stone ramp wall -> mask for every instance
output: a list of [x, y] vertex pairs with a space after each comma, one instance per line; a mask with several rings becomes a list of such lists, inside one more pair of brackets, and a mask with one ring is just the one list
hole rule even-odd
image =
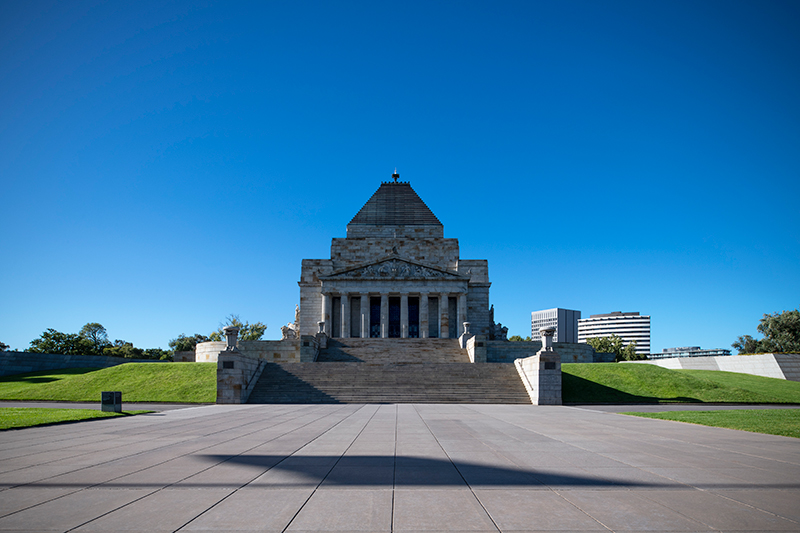
[[[486, 362], [493, 362], [513, 363], [517, 359], [526, 358], [535, 355], [542, 347], [540, 341], [487, 341]], [[589, 344], [560, 343], [555, 341], [552, 348], [560, 355], [562, 363], [595, 363], [594, 350]]]
[[0, 352], [0, 377], [24, 373], [73, 368], [106, 368], [126, 363], [138, 362], [157, 363], [170, 361], [165, 361], [149, 359], [134, 359], [100, 356], [49, 354], [26, 352]]
[[[238, 341], [237, 347], [244, 356], [269, 362], [300, 362], [301, 344], [299, 338], [290, 340], [272, 341]], [[226, 341], [212, 341], [197, 344], [195, 355], [195, 362], [217, 362], [218, 354], [226, 349]]]
[[670, 369], [683, 369], [716, 370], [749, 374], [795, 381], [800, 381], [800, 354], [759, 354], [755, 355], [723, 356], [695, 357], [680, 357], [643, 361], [631, 361], [625, 363], [638, 363], [651, 364]]

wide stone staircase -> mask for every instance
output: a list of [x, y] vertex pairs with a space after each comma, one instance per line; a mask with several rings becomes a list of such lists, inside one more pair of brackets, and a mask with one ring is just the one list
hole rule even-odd
[[249, 403], [454, 403], [531, 404], [514, 364], [492, 363], [471, 364], [468, 356], [455, 339], [330, 339], [326, 349], [321, 350], [315, 363], [267, 363], [265, 368], [249, 399]]

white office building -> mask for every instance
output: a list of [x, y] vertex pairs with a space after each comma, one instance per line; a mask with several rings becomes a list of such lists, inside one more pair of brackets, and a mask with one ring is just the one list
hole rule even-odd
[[727, 349], [723, 349], [719, 348], [715, 349], [702, 349], [697, 346], [691, 346], [689, 347], [679, 347], [663, 349], [661, 353], [652, 353], [648, 355], [648, 359], [659, 359], [681, 357], [706, 357], [727, 356], [731, 356], [731, 351]]
[[549, 309], [532, 312], [531, 327], [531, 341], [541, 341], [541, 336], [538, 330], [543, 327], [555, 327], [556, 331], [553, 340], [555, 342], [578, 343], [578, 321], [582, 315], [580, 311], [558, 308]]
[[650, 315], [642, 315], [638, 312], [611, 312], [613, 313], [592, 315], [588, 318], [578, 320], [578, 343], [586, 343], [588, 338], [605, 337], [615, 335], [621, 338], [626, 346], [632, 341], [636, 342], [635, 353], [647, 355], [650, 353]]

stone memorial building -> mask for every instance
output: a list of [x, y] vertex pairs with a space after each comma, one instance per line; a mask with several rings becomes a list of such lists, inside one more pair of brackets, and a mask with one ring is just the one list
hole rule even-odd
[[469, 323], [470, 333], [488, 335], [493, 326], [490, 315], [488, 261], [460, 258], [458, 239], [444, 237], [443, 225], [407, 182], [401, 182], [396, 172], [391, 182], [384, 182], [348, 224], [346, 238], [332, 238], [330, 259], [306, 259], [301, 262], [299, 335], [314, 335], [322, 330], [331, 338], [455, 338], [464, 333], [465, 323]]
[[507, 329], [494, 322], [494, 311], [489, 299], [488, 260], [460, 258], [458, 239], [445, 238], [443, 225], [407, 182], [401, 182], [396, 170], [390, 182], [384, 182], [347, 225], [345, 238], [332, 238], [330, 259], [303, 259], [299, 284], [300, 298], [293, 322], [282, 327], [281, 341], [237, 341], [234, 330], [224, 343], [210, 342], [197, 344], [195, 361], [217, 362], [218, 403], [264, 403], [370, 402], [560, 403], [560, 362], [593, 362], [594, 352], [587, 344], [528, 342], [508, 342]]

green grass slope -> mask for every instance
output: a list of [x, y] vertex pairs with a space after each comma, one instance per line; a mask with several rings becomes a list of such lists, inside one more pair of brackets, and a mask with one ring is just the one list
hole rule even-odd
[[800, 438], [800, 409], [763, 409], [737, 410], [697, 411], [684, 411], [653, 413], [621, 413], [629, 415], [649, 418], [675, 421], [761, 433]]
[[701, 403], [705, 402], [722, 403], [800, 403], [800, 383], [771, 378], [717, 371], [703, 371], [669, 370], [654, 365], [640, 364], [595, 363], [591, 364], [562, 364], [562, 395], [564, 403]]
[[128, 363], [105, 369], [71, 369], [24, 374], [0, 378], [0, 400], [100, 401], [102, 391], [121, 391], [123, 403], [130, 402], [214, 403], [216, 397], [216, 363]]
[[65, 409], [43, 408], [0, 408], [0, 430], [15, 429], [38, 426], [105, 418], [124, 416], [152, 412], [150, 411], [130, 411], [121, 413], [97, 411], [88, 409]]

